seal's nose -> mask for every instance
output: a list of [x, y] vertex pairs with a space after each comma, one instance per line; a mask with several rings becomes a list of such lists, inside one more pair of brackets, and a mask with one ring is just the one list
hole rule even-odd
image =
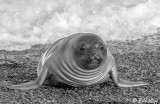
[[98, 51], [94, 50], [92, 50], [92, 58], [91, 56], [92, 60], [95, 60], [99, 62], [99, 63], [103, 61], [103, 60], [100, 56]]
[[98, 52], [97, 54], [96, 50], [92, 50], [91, 53], [91, 58], [94, 60], [98, 58], [98, 54], [97, 56]]
[[100, 64], [103, 60], [102, 58], [98, 58], [97, 60]]

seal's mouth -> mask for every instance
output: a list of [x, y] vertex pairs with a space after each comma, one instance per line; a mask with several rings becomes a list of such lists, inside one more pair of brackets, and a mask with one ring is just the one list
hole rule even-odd
[[100, 66], [101, 63], [95, 60], [93, 60], [89, 65], [88, 63], [88, 67], [96, 67]]
[[100, 64], [100, 62], [96, 60], [94, 60], [89, 64]]
[[102, 59], [100, 60], [92, 59], [94, 60], [90, 59], [87, 59], [86, 58], [82, 59], [83, 62], [87, 64], [100, 64], [103, 60]]
[[82, 61], [87, 68], [96, 68], [101, 65], [102, 61], [89, 59], [82, 59]]

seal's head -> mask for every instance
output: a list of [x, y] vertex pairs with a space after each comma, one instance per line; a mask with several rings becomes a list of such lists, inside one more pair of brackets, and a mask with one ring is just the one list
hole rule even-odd
[[103, 41], [100, 37], [94, 34], [87, 33], [84, 35], [80, 36], [76, 42], [77, 43], [74, 51], [75, 56], [77, 65], [78, 65], [82, 68], [86, 70], [90, 70], [98, 68], [105, 60], [106, 58], [107, 50]]

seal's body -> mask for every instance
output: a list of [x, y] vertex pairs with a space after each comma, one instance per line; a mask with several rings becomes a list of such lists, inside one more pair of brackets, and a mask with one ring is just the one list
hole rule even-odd
[[130, 82], [119, 79], [116, 67], [115, 61], [112, 55], [106, 47], [102, 39], [98, 36], [94, 34], [88, 33], [78, 33], [59, 40], [54, 43], [42, 56], [40, 60], [38, 65], [37, 70], [38, 77], [36, 81], [24, 83], [19, 85], [14, 85], [8, 86], [9, 88], [14, 89], [32, 89], [40, 87], [44, 82], [55, 86], [84, 86], [103, 83], [107, 80], [109, 76], [109, 72], [111, 72], [111, 74], [112, 78], [116, 85], [123, 87], [129, 87], [146, 85], [149, 83], [141, 82]]

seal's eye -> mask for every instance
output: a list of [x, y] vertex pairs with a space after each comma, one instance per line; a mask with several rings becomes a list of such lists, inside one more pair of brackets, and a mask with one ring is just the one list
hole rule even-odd
[[79, 46], [79, 50], [82, 52], [86, 51], [87, 48], [86, 43], [82, 42], [81, 42]]
[[101, 43], [101, 45], [99, 45], [99, 49], [102, 50], [104, 49], [104, 47]]
[[81, 51], [85, 51], [86, 49], [86, 47], [85, 46], [81, 46], [80, 49]]

